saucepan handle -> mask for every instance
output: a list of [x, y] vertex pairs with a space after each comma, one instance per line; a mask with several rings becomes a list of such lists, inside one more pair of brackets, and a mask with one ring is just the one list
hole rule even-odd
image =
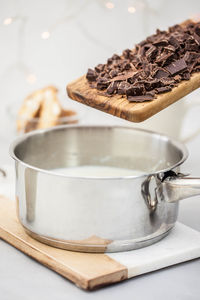
[[180, 200], [198, 195], [200, 195], [200, 178], [190, 177], [171, 176], [173, 177], [168, 177], [162, 182], [160, 186], [157, 190], [157, 196], [159, 193], [159, 197], [164, 197], [165, 201], [170, 202], [176, 202]]

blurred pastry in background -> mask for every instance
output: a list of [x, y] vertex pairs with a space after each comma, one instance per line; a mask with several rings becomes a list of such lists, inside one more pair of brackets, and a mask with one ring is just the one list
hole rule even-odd
[[43, 129], [52, 127], [57, 125], [77, 123], [79, 121], [75, 118], [71, 118], [78, 114], [72, 110], [64, 109], [61, 104], [58, 97], [58, 89], [53, 86], [48, 86], [38, 90], [32, 93], [25, 98], [20, 109], [19, 110], [17, 116], [17, 132], [27, 132], [38, 129]]

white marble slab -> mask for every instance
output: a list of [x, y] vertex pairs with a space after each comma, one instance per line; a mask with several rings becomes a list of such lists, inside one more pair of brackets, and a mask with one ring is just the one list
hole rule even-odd
[[131, 251], [106, 254], [110, 257], [116, 260], [127, 267], [128, 271], [128, 278], [134, 277], [138, 275], [150, 272], [193, 259], [200, 257], [200, 232], [197, 231], [187, 226], [177, 222], [175, 227], [167, 237], [155, 244], [145, 248]]

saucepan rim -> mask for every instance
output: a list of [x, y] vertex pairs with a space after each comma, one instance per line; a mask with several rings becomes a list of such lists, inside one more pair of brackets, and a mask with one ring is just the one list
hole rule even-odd
[[[36, 130], [29, 133], [24, 134], [21, 136], [16, 138], [11, 144], [9, 150], [10, 156], [16, 161], [23, 165], [23, 166], [39, 172], [45, 174], [59, 177], [63, 177], [71, 179], [84, 180], [127, 180], [145, 177], [167, 172], [174, 169], [183, 163], [188, 157], [188, 151], [184, 144], [173, 138], [166, 135], [162, 134], [149, 130], [144, 129], [125, 126], [115, 125], [61, 125], [52, 128]], [[124, 129], [145, 132], [152, 135], [167, 139], [178, 149], [182, 152], [182, 158], [176, 163], [166, 168], [159, 170], [138, 175], [133, 175], [115, 177], [107, 176], [109, 177], [79, 176], [81, 177], [75, 176], [71, 176], [54, 172], [50, 170], [40, 168], [29, 164], [23, 161], [16, 156], [15, 151], [16, 147], [26, 140], [28, 138], [32, 136], [43, 134], [53, 131], [61, 130], [67, 128], [65, 129], [76, 128], [91, 128], [118, 129]]]

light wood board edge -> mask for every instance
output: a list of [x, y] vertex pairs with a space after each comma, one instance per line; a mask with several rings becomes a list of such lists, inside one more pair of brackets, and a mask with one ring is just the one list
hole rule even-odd
[[[16, 217], [16, 211], [14, 202], [0, 196], [0, 238], [7, 242], [27, 255], [71, 281], [81, 288], [87, 290], [91, 290], [124, 280], [128, 278], [128, 272], [127, 268], [105, 254], [92, 254], [75, 252], [59, 249], [46, 245], [35, 240], [26, 234]], [[92, 262], [93, 270], [89, 271]], [[95, 267], [96, 269], [93, 275], [92, 273]], [[67, 254], [67, 258], [63, 259]]]
[[173, 88], [172, 91], [158, 95], [156, 99], [148, 102], [138, 103], [129, 102], [126, 98], [119, 95], [115, 95], [110, 97], [106, 96], [100, 91], [96, 89], [91, 88], [85, 76], [85, 75], [68, 84], [67, 89], [68, 96], [72, 99], [89, 106], [110, 114], [127, 120], [133, 122], [141, 122], [149, 118], [160, 111], [187, 95], [196, 89], [200, 87], [200, 73], [194, 73], [190, 79], [191, 80], [180, 82], [178, 86]]

